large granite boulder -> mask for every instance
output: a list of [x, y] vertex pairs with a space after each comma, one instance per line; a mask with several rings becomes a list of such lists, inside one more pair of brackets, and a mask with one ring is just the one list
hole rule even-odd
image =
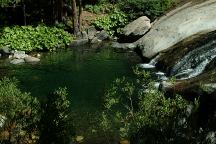
[[122, 33], [120, 37], [120, 40], [118, 41], [125, 42], [133, 42], [137, 40], [147, 33], [151, 27], [150, 19], [147, 17], [145, 16], [141, 16], [143, 17], [140, 17], [127, 25], [123, 28]]
[[156, 21], [149, 32], [136, 42], [137, 43], [137, 47], [142, 50], [143, 57], [144, 56], [148, 58], [151, 58], [160, 52], [164, 51], [168, 49], [177, 43], [193, 35], [194, 35], [205, 32], [205, 33], [210, 32], [216, 30], [216, 18], [215, 20], [216, 14], [216, 1], [214, 0], [207, 0], [203, 1], [191, 0], [191, 1], [180, 7], [170, 12]]

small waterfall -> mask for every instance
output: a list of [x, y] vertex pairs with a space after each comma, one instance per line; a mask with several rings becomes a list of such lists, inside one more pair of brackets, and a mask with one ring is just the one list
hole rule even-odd
[[[161, 83], [161, 82], [166, 81], [169, 79], [167, 78], [165, 73], [160, 71], [156, 71], [155, 66], [156, 68], [156, 65], [160, 58], [162, 54], [159, 54], [148, 63], [142, 64], [137, 65], [140, 67], [147, 70], [150, 70], [152, 75], [156, 80], [156, 83], [155, 81], [154, 86], [156, 89], [160, 89]], [[150, 93], [149, 92], [148, 89], [146, 92]]]
[[156, 65], [158, 61], [161, 56], [161, 54], [159, 54], [149, 62], [150, 65], [154, 65], [155, 66]]
[[159, 55], [158, 55], [154, 58], [148, 63], [143, 64], [139, 64], [139, 68], [140, 67], [144, 69], [154, 69], [156, 64], [157, 64], [158, 61], [161, 55], [160, 53]]
[[171, 76], [174, 76], [179, 79], [187, 79], [195, 77], [202, 73], [205, 68], [216, 56], [216, 40], [214, 40], [202, 46], [191, 51], [187, 54], [179, 61], [177, 63], [172, 69], [171, 72]]

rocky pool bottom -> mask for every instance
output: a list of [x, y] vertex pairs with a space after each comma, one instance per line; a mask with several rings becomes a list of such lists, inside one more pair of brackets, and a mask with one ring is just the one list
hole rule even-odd
[[[120, 53], [115, 52], [106, 45], [99, 49], [86, 46], [84, 47], [80, 47], [48, 53], [41, 53], [41, 58], [40, 62], [33, 64], [24, 63], [19, 65], [10, 64], [9, 59], [0, 59], [0, 70], [1, 76], [14, 77], [20, 81], [19, 88], [25, 91], [30, 92], [33, 96], [37, 97], [42, 101], [46, 100], [46, 95], [59, 87], [67, 87], [71, 103], [72, 115], [76, 128], [76, 134], [84, 136], [86, 140], [88, 135], [91, 135], [88, 141], [95, 143], [94, 133], [96, 135], [94, 127], [98, 122], [97, 118], [101, 113], [103, 109], [103, 100], [106, 90], [110, 87], [112, 82], [117, 78], [120, 78], [124, 76], [133, 78], [132, 67], [141, 61], [139, 57], [134, 52]], [[104, 140], [104, 136], [101, 136], [102, 140], [97, 139], [98, 143]]]

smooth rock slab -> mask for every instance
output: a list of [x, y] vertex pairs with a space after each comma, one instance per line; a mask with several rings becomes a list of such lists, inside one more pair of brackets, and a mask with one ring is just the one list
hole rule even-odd
[[16, 65], [25, 63], [24, 59], [14, 59], [10, 61], [10, 63]]
[[35, 63], [40, 61], [40, 59], [35, 57], [29, 56], [24, 58], [25, 62], [30, 63]]
[[164, 16], [159, 19], [152, 27], [150, 31], [140, 39], [137, 42], [138, 48], [142, 50], [142, 53], [144, 57], [151, 58], [160, 52], [163, 51], [167, 50], [179, 42], [191, 36], [202, 33], [210, 32], [216, 30], [216, 1], [214, 0], [204, 0], [206, 1], [190, 0], [192, 1], [170, 12]]

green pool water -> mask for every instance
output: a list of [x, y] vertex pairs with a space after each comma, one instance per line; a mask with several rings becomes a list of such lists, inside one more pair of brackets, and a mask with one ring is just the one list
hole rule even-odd
[[[5, 69], [7, 77], [16, 77], [20, 82], [19, 87], [24, 91], [30, 92], [34, 96], [38, 97], [41, 100], [45, 100], [47, 95], [55, 89], [59, 87], [67, 87], [71, 104], [72, 109], [75, 113], [77, 121], [80, 121], [82, 126], [77, 125], [80, 131], [85, 131], [90, 123], [81, 122], [82, 121], [90, 121], [92, 114], [98, 114], [103, 108], [103, 99], [105, 91], [109, 88], [113, 80], [122, 76], [133, 77], [132, 68], [139, 60], [134, 53], [117, 53], [108, 47], [104, 47], [100, 49], [93, 49], [86, 47], [81, 47], [72, 49], [57, 51], [59, 52], [43, 53], [41, 55], [41, 61], [37, 64], [33, 64], [13, 65], [6, 62], [0, 62], [0, 70]], [[86, 113], [83, 115], [81, 114]]]
[[14, 66], [14, 68], [11, 72], [11, 76], [15, 76], [20, 82], [21, 88], [26, 91], [31, 92], [33, 96], [36, 96], [42, 99], [50, 92], [59, 87], [67, 87], [71, 100], [72, 104], [76, 109], [91, 110], [98, 109], [101, 105], [101, 101], [103, 97], [105, 91], [110, 85], [112, 81], [119, 77], [132, 75], [132, 64], [129, 56], [125, 53], [116, 53], [109, 49], [107, 48], [97, 52], [96, 50], [91, 51], [87, 49], [77, 49], [44, 54], [43, 55], [39, 64], [35, 65], [31, 65], [27, 64], [18, 66]]

